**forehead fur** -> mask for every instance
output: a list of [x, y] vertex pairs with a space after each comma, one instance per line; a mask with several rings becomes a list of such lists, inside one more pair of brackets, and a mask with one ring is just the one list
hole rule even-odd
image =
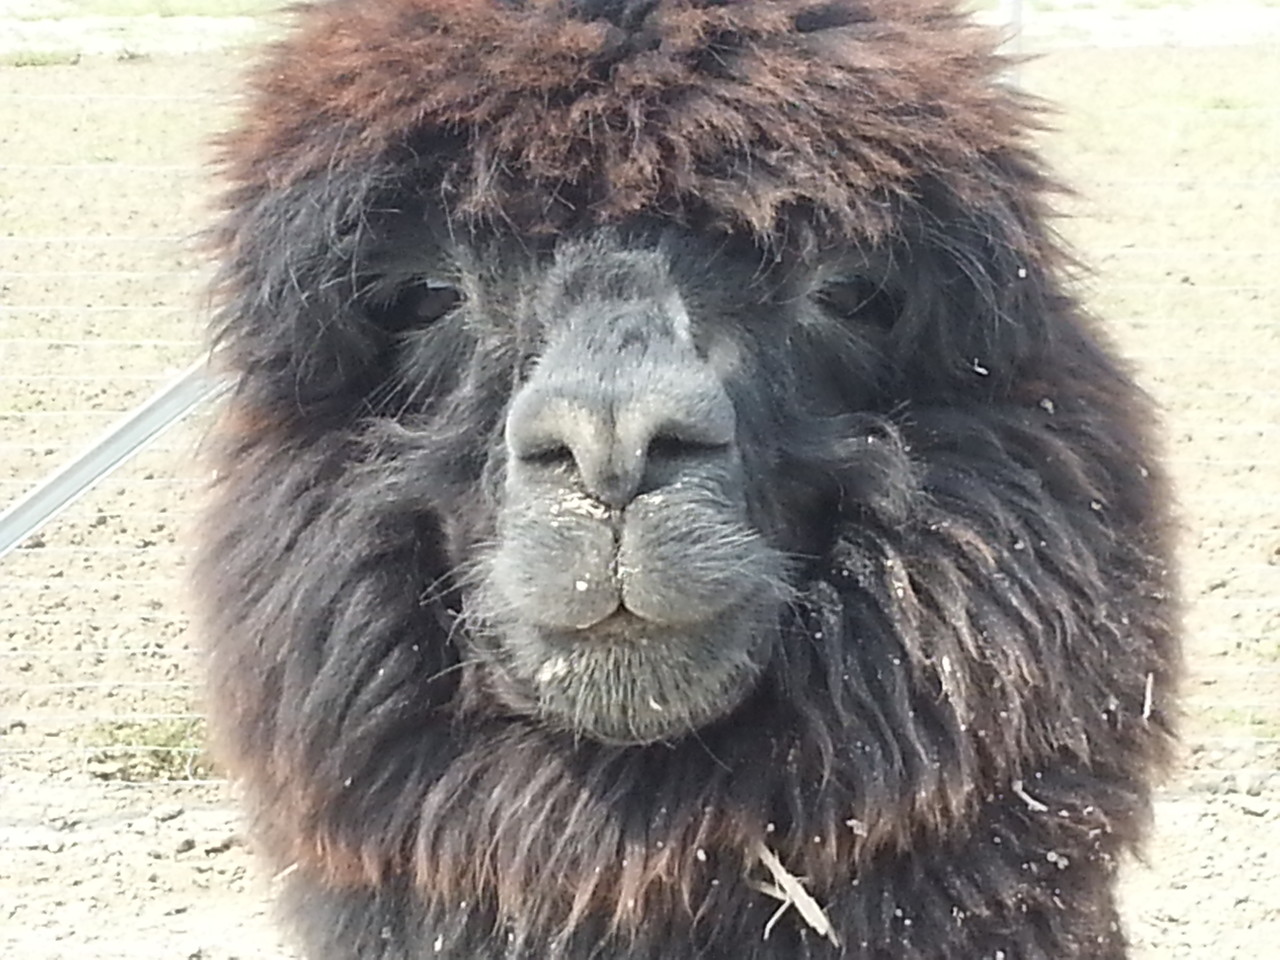
[[232, 184], [231, 207], [305, 180], [381, 161], [411, 177], [413, 189], [462, 216], [546, 229], [573, 219], [601, 223], [645, 213], [774, 236], [798, 220], [851, 237], [870, 238], [893, 229], [893, 210], [939, 190], [964, 207], [1007, 196], [1010, 164], [1025, 154], [1031, 112], [1021, 99], [996, 81], [1005, 64], [994, 52], [995, 37], [936, 0], [340, 0], [300, 9], [296, 31], [274, 49], [252, 77], [250, 102], [240, 127], [224, 143], [224, 172]]

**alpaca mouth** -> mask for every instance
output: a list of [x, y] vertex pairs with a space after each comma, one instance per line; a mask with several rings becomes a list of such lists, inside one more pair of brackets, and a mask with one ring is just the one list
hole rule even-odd
[[566, 633], [571, 642], [583, 644], [602, 643], [634, 643], [641, 646], [647, 644], [654, 631], [669, 629], [659, 622], [629, 608], [621, 598], [619, 603], [611, 612], [593, 622]]
[[655, 623], [621, 607], [586, 629], [566, 630], [530, 626], [512, 629], [501, 643], [500, 669], [506, 691], [520, 691], [515, 697], [504, 697], [510, 706], [556, 728], [607, 743], [633, 745], [681, 738], [727, 715], [749, 696], [772, 652], [776, 629], [762, 629], [757, 611], [719, 616], [702, 624], [673, 627]]
[[500, 539], [482, 565], [483, 575], [467, 603], [478, 646], [492, 676], [492, 689], [507, 707], [551, 726], [610, 743], [645, 743], [683, 736], [729, 713], [750, 693], [771, 653], [791, 587], [789, 561], [749, 519], [736, 468], [700, 464], [701, 452], [688, 454], [670, 467], [679, 475], [607, 514], [598, 502], [567, 488], [563, 475], [526, 478], [527, 486], [513, 481], [499, 523]]

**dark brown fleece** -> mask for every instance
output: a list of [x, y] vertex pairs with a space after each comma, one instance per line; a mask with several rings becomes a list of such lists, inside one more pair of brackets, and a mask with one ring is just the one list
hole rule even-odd
[[1023, 153], [1031, 115], [1024, 102], [991, 82], [1006, 65], [994, 52], [995, 36], [958, 18], [951, 3], [892, 0], [876, 4], [874, 17], [855, 2], [706, 3], [686, 0], [664, 3], [628, 29], [602, 19], [583, 23], [556, 0], [533, 0], [517, 6], [490, 0], [361, 0], [306, 9], [298, 32], [256, 71], [247, 117], [224, 146], [228, 178], [238, 189], [234, 202], [388, 155], [415, 155], [443, 201], [464, 214], [547, 227], [583, 213], [601, 222], [647, 211], [675, 218], [701, 216], [769, 238], [796, 215], [847, 235], [871, 238], [893, 229], [890, 200], [913, 199], [926, 185], [937, 185], [965, 204], [981, 204], [1001, 191], [1003, 160]]
[[[1050, 185], [1030, 144], [1038, 108], [1002, 83], [995, 37], [936, 0], [340, 0], [299, 9], [296, 28], [256, 69], [241, 124], [222, 143], [225, 212], [213, 238], [221, 267], [214, 335], [236, 380], [197, 576], [210, 661], [210, 714], [229, 766], [246, 784], [263, 850], [289, 878], [290, 914], [314, 958], [497, 960], [798, 960], [838, 956], [863, 960], [1119, 960], [1127, 954], [1113, 905], [1116, 863], [1142, 837], [1153, 781], [1170, 759], [1179, 645], [1166, 493], [1155, 455], [1153, 410], [1069, 292], [1043, 195]], [[761, 372], [735, 393], [767, 503], [823, 505], [781, 518], [810, 537], [759, 693], [728, 722], [668, 744], [618, 748], [549, 727], [495, 696], [467, 637], [474, 541], [493, 539], [504, 422], [540, 329], [531, 308], [564, 255], [623, 239], [669, 261], [669, 292], [689, 293], [694, 323], [714, 328]], [[840, 948], [762, 891], [759, 846], [767, 843], [830, 914]], [[412, 307], [426, 282], [458, 285], [458, 309], [427, 320]], [[826, 296], [832, 268], [867, 282], [848, 311]]]

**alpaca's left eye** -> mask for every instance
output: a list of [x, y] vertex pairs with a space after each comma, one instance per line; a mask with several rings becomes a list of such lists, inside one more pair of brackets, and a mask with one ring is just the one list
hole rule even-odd
[[815, 293], [814, 298], [819, 306], [836, 319], [858, 322], [887, 329], [893, 326], [901, 311], [901, 303], [884, 282], [861, 277], [830, 281]]
[[444, 318], [461, 304], [464, 296], [456, 286], [432, 280], [423, 280], [411, 284], [397, 290], [385, 301], [374, 300], [372, 306], [375, 322], [384, 330], [390, 333], [401, 333], [423, 328]]

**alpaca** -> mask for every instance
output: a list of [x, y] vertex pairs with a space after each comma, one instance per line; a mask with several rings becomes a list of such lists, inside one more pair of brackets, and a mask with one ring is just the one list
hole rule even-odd
[[1031, 146], [1039, 106], [1002, 83], [995, 37], [940, 0], [341, 0], [309, 6], [252, 76], [245, 114], [221, 144], [224, 208], [211, 240], [220, 265], [214, 338], [236, 382], [216, 438], [217, 475], [196, 567], [214, 727], [227, 768], [245, 784], [264, 857], [285, 874], [284, 910], [308, 956], [327, 960], [815, 958], [1124, 958], [1114, 894], [1117, 860], [1143, 837], [1153, 784], [1171, 758], [1179, 655], [1167, 487], [1158, 463], [1152, 406], [1068, 288], [1069, 258], [1048, 227], [1054, 184]]

